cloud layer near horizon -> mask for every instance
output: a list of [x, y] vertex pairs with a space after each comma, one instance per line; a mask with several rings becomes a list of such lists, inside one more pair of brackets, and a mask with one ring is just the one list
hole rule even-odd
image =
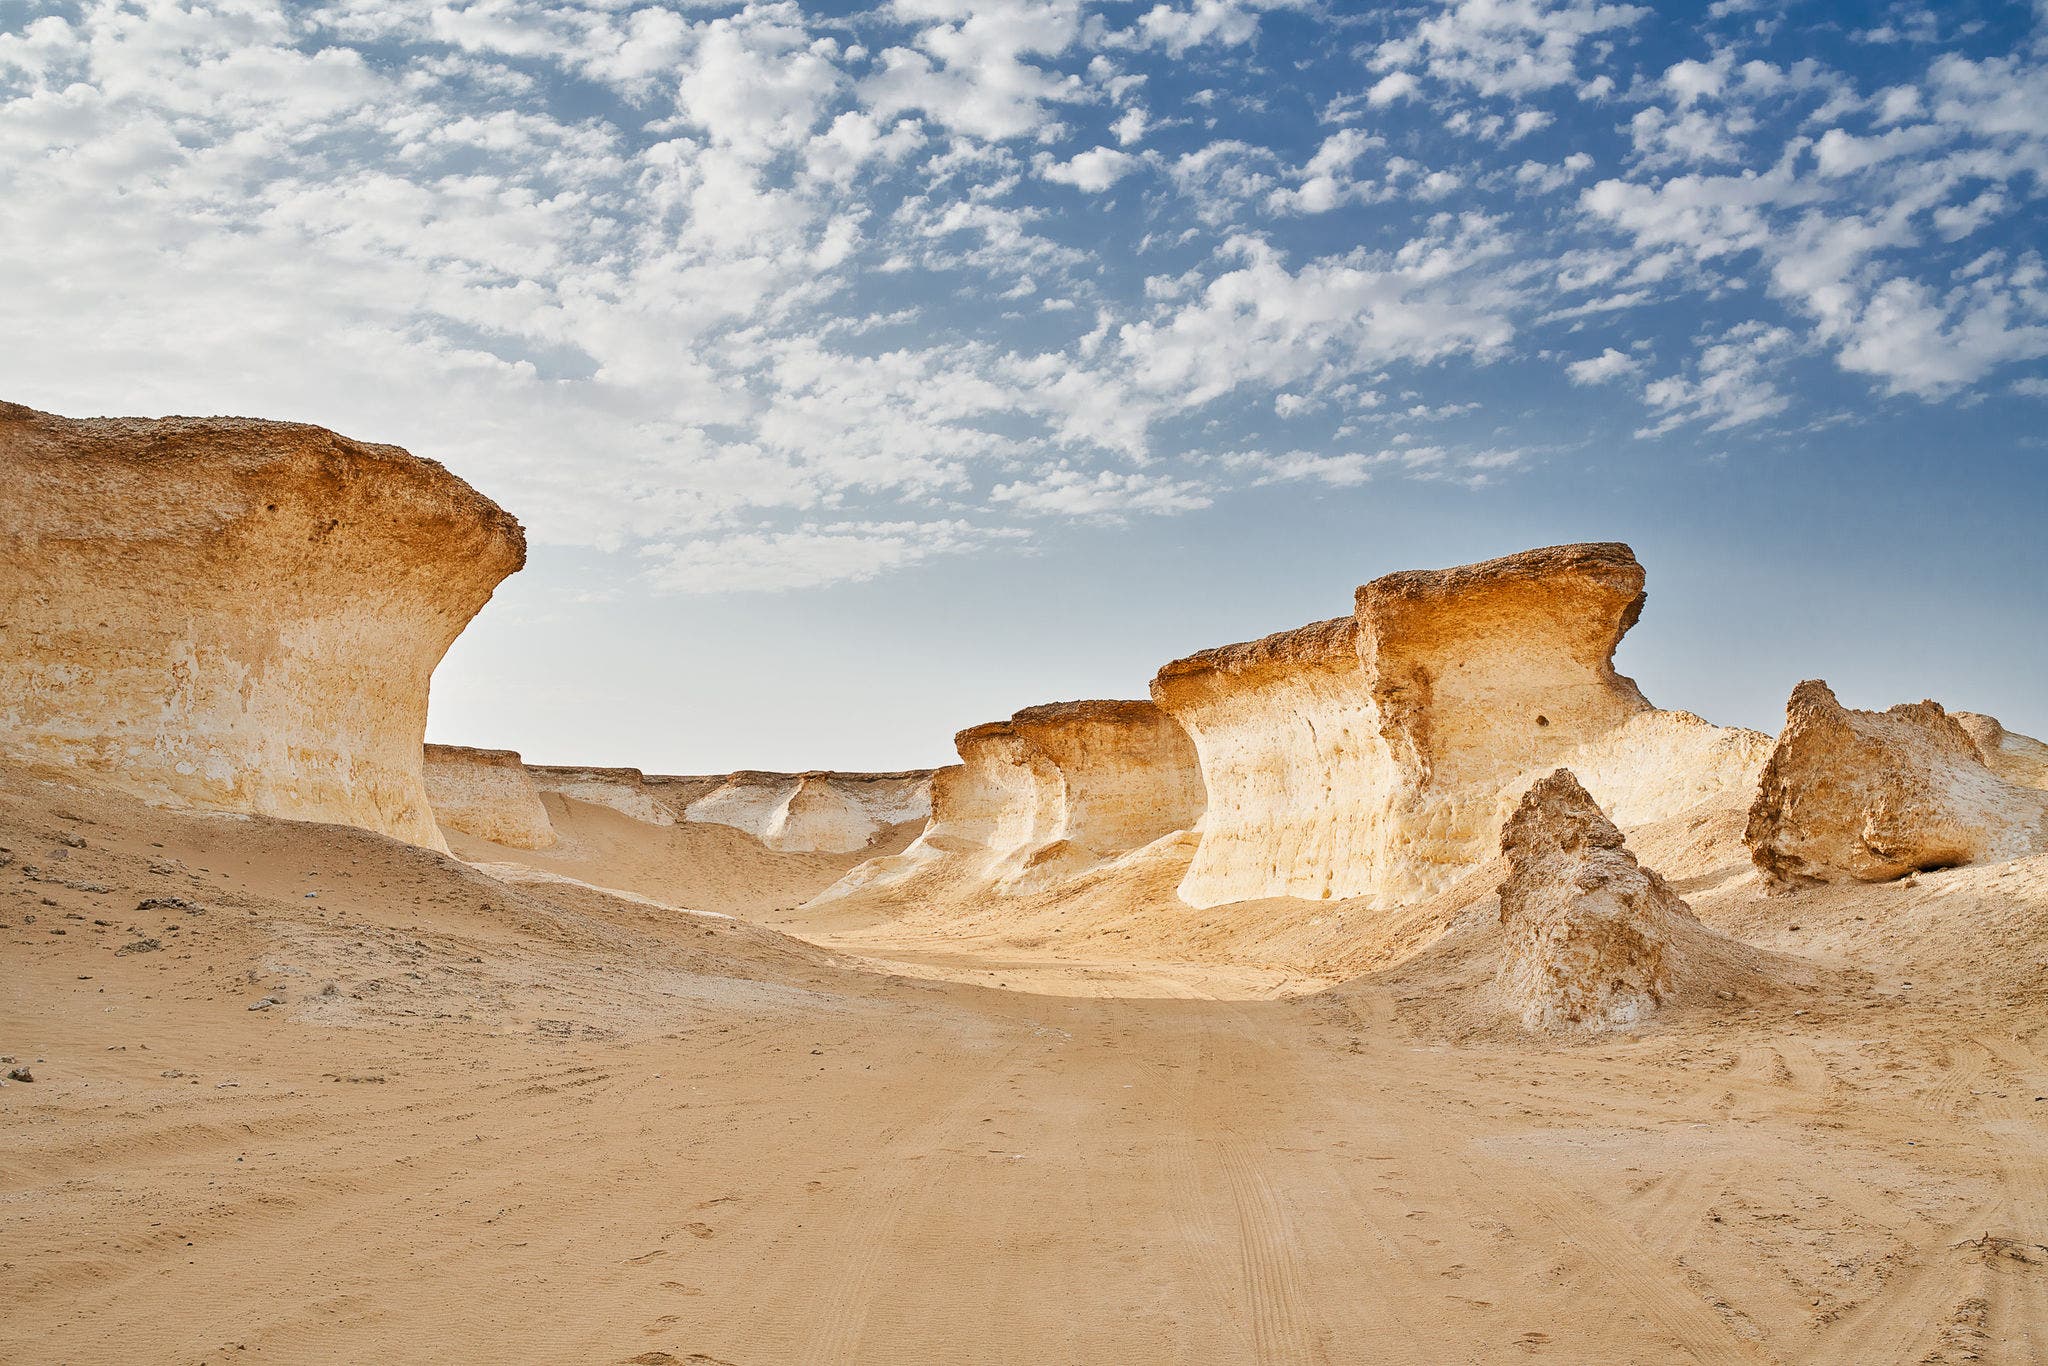
[[1256, 486], [1531, 477], [1518, 414], [1598, 409], [1652, 455], [1670, 443], [1867, 419], [1874, 405], [2048, 399], [2048, 274], [2039, 233], [2048, 169], [2048, 8], [1872, 6], [1861, 23], [1838, 23], [1839, 8], [1721, 0], [1681, 25], [1642, 5], [1576, 0], [1464, 0], [1368, 13], [1306, 0], [1178, 0], [1146, 6], [1058, 0], [897, 0], [832, 18], [795, 4], [194, 0], [42, 6], [0, 37], [0, 309], [10, 332], [7, 394], [74, 411], [234, 411], [317, 420], [442, 459], [518, 511], [541, 542], [619, 552], [655, 587], [687, 592], [813, 587], [1027, 540], [1048, 523], [1176, 515]]

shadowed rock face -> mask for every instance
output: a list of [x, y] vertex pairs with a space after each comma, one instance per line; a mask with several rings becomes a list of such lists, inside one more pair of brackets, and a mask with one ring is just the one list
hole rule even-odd
[[424, 782], [436, 819], [442, 826], [510, 847], [533, 850], [551, 848], [558, 839], [531, 775], [515, 752], [429, 744], [424, 749]]
[[2048, 793], [2005, 781], [1987, 767], [1975, 741], [1939, 704], [1929, 701], [1895, 706], [1882, 713], [1843, 708], [1825, 683], [1810, 679], [1795, 688], [1788, 703], [1786, 723], [1760, 779], [1743, 838], [1768, 885], [1781, 889], [1822, 882], [1891, 880], [1913, 871], [2027, 854], [2044, 847], [2044, 822], [2048, 822]]
[[1498, 983], [1510, 1007], [1529, 1029], [1597, 1032], [1642, 1022], [1672, 994], [1677, 953], [1673, 929], [1694, 919], [1689, 908], [1654, 871], [1640, 867], [1620, 833], [1570, 771], [1561, 768], [1531, 787], [1501, 831], [1500, 848], [1510, 868], [1500, 890], [1500, 919], [1505, 938]]
[[1426, 896], [1488, 855], [1506, 789], [1519, 777], [1576, 757], [1652, 707], [1612, 665], [1613, 651], [1644, 605], [1643, 570], [1623, 544], [1588, 544], [1536, 550], [1457, 569], [1392, 573], [1357, 589], [1353, 616], [1178, 660], [1159, 671], [1152, 695], [1194, 737], [1209, 798], [1200, 847], [1180, 890], [1183, 899], [1197, 908], [1262, 897], [1371, 897], [1391, 904]]
[[443, 849], [422, 781], [422, 746], [430, 676], [451, 642], [525, 556], [519, 523], [442, 467], [392, 446], [358, 443], [316, 426], [233, 418], [67, 419], [0, 403], [0, 758], [65, 768], [76, 776], [174, 804], [355, 825]]

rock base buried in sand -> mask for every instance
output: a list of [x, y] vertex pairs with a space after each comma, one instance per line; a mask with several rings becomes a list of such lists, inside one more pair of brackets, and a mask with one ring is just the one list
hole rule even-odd
[[1501, 832], [1501, 848], [1510, 870], [1500, 890], [1500, 919], [1507, 939], [1498, 979], [1510, 1005], [1529, 1029], [1597, 1032], [1632, 1025], [1649, 1017], [1671, 994], [1677, 954], [1672, 943], [1673, 922], [1692, 923], [1693, 913], [1656, 872], [1640, 866], [1619, 832], [1569, 770], [1560, 769], [1531, 788]]

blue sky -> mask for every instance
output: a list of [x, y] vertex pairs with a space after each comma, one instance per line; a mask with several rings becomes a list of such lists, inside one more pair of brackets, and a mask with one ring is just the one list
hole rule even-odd
[[436, 737], [666, 771], [938, 763], [953, 729], [1056, 697], [1137, 694], [1165, 658], [1345, 611], [1354, 583], [1573, 538], [1630, 540], [1650, 568], [1651, 607], [1621, 658], [1658, 702], [1769, 729], [1798, 678], [1823, 675], [1860, 706], [1928, 696], [2046, 731], [2048, 320], [2048, 8], [2023, 3], [1634, 5], [1587, 0], [1474, 0], [1395, 6], [1230, 0], [899, 0], [879, 5], [568, 3], [546, 0], [0, 4], [0, 311], [6, 396], [65, 413], [240, 413], [316, 421], [444, 461], [527, 522], [533, 559], [457, 646], [436, 682]]

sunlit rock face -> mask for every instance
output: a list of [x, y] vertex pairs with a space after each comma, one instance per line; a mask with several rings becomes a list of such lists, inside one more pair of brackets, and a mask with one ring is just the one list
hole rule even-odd
[[1499, 891], [1503, 949], [1497, 980], [1510, 1010], [1531, 1030], [1600, 1032], [1644, 1022], [1671, 994], [1678, 955], [1673, 931], [1695, 920], [1689, 908], [1654, 871], [1640, 867], [1621, 834], [1570, 771], [1561, 768], [1528, 789], [1498, 838], [1509, 872]]
[[538, 790], [576, 801], [601, 806], [649, 824], [666, 826], [675, 824], [690, 799], [717, 784], [717, 778], [697, 779], [679, 790], [634, 768], [532, 765], [528, 770]]
[[896, 825], [925, 818], [929, 811], [929, 772], [869, 773], [810, 772], [795, 774], [746, 771], [733, 773], [686, 807], [687, 820], [729, 825], [747, 832], [779, 852], [854, 852], [866, 848], [877, 836]]
[[1969, 712], [1951, 712], [1951, 716], [1971, 738], [1987, 767], [2006, 782], [2048, 791], [2048, 745], [2037, 739], [2008, 729], [1995, 717]]
[[515, 752], [430, 744], [425, 747], [424, 776], [427, 794], [437, 821], [443, 827], [514, 848], [541, 850], [557, 844], [556, 834], [531, 775]]
[[308, 425], [232, 418], [68, 419], [0, 403], [0, 758], [43, 765], [166, 803], [354, 825], [443, 849], [422, 780], [422, 749], [430, 676], [455, 637], [524, 558], [524, 533], [511, 516], [436, 463]]
[[967, 728], [954, 737], [962, 762], [931, 774], [929, 820], [924, 832], [905, 852], [863, 865], [827, 896], [894, 886], [934, 873], [999, 892], [1034, 891], [1192, 825], [1201, 817], [1203, 799], [1194, 747], [1179, 726], [1150, 702], [1090, 700], [1031, 707], [1004, 721]]
[[1743, 837], [1766, 884], [1781, 889], [1822, 882], [1889, 880], [1913, 871], [2024, 855], [2044, 848], [2044, 823], [2048, 823], [2048, 792], [2004, 780], [1988, 766], [1971, 735], [1935, 701], [1901, 704], [1881, 713], [1844, 708], [1824, 682], [1809, 680], [1795, 688], [1788, 703], [1786, 722], [1760, 780]]
[[1427, 895], [1489, 855], [1507, 786], [1583, 751], [1653, 709], [1630, 680], [1615, 673], [1611, 657], [1644, 603], [1642, 568], [1623, 544], [1587, 544], [1535, 550], [1457, 569], [1393, 573], [1358, 588], [1352, 616], [1177, 660], [1160, 671], [1152, 695], [1193, 736], [1209, 800], [1199, 849], [1181, 888], [1182, 899], [1199, 908], [1260, 897], [1366, 897], [1393, 904]]

